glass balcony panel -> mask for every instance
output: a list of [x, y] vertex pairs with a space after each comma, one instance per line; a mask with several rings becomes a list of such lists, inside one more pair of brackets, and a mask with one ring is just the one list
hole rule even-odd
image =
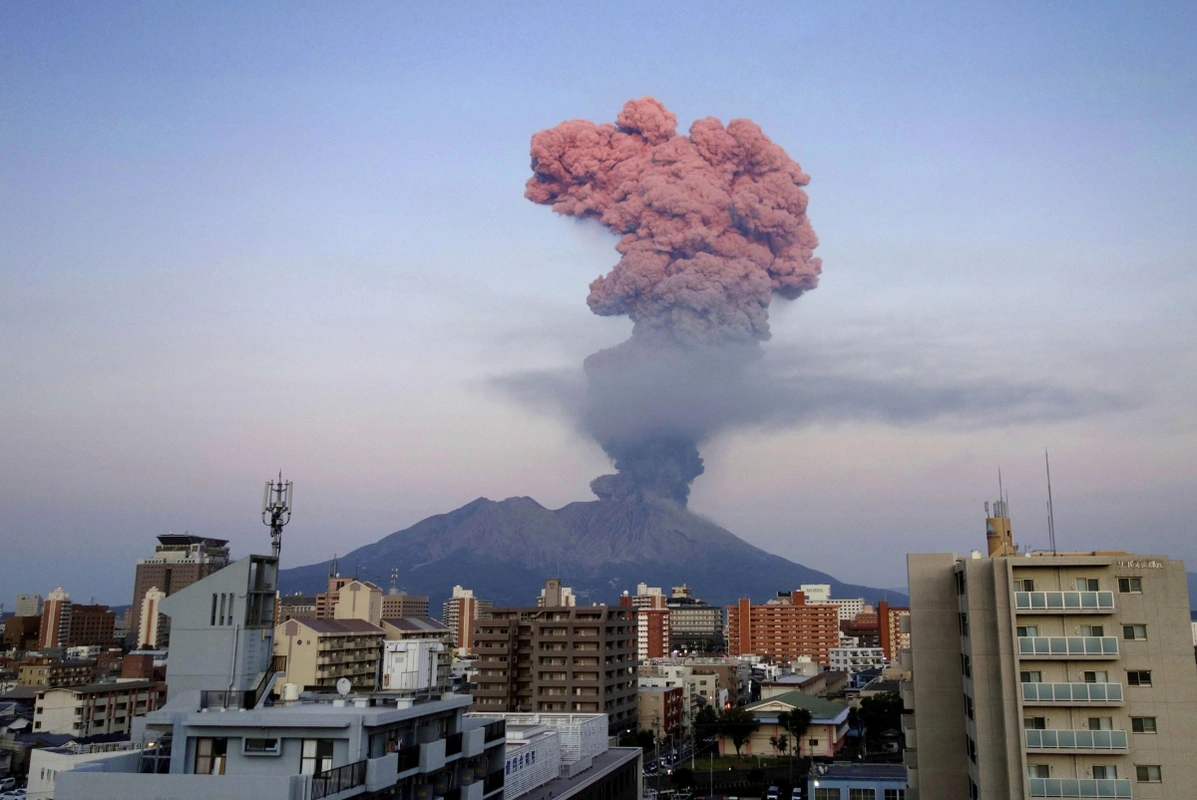
[[1065, 608], [1065, 593], [1057, 592], [1046, 592], [1046, 605], [1049, 610], [1057, 610]]

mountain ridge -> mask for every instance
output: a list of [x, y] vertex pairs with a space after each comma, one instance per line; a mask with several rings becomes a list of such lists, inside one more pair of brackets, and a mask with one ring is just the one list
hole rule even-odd
[[[494, 501], [481, 497], [447, 513], [436, 514], [341, 556], [340, 564], [366, 567], [359, 575], [386, 588], [393, 568], [398, 570], [398, 586], [409, 593], [429, 595], [431, 615], [436, 616], [455, 583], [474, 589], [475, 595], [499, 605], [531, 605], [547, 577], [560, 577], [585, 602], [616, 603], [622, 590], [634, 593], [639, 581], [666, 589], [686, 582], [698, 597], [722, 606], [748, 596], [758, 603], [807, 583], [830, 583], [836, 597], [864, 597], [869, 603], [887, 597], [896, 604], [905, 604], [905, 594], [843, 582], [827, 574], [757, 548], [713, 522], [668, 501], [646, 500], [573, 502], [553, 511], [527, 496]], [[285, 592], [317, 593], [325, 588], [328, 562], [281, 570], [280, 585]]]

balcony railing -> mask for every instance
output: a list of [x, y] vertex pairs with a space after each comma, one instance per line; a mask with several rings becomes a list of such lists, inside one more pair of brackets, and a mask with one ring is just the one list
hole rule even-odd
[[418, 768], [420, 761], [420, 747], [405, 747], [398, 750], [398, 760], [397, 771], [401, 773], [407, 770]]
[[1019, 591], [1015, 593], [1015, 607], [1018, 612], [1069, 613], [1111, 613], [1114, 609], [1114, 593], [1110, 591], [1034, 591], [1030, 592]]
[[496, 791], [504, 789], [504, 769], [499, 769], [487, 775], [484, 780], [484, 786], [483, 790], [484, 796]]
[[1042, 750], [1092, 750], [1097, 751], [1124, 750], [1128, 749], [1128, 739], [1126, 730], [1048, 729], [1026, 729], [1024, 733], [1027, 748]]
[[1123, 700], [1123, 686], [1119, 683], [1022, 683], [1022, 694], [1024, 703], [1106, 704], [1111, 703], [1120, 704]]
[[1127, 779], [1077, 779], [1029, 778], [1031, 797], [1056, 798], [1132, 798], [1131, 781]]
[[366, 777], [367, 761], [363, 760], [317, 773], [312, 777], [312, 800], [318, 800], [349, 789], [364, 785]]
[[445, 752], [446, 756], [456, 755], [462, 753], [463, 735], [461, 732], [446, 737], [446, 741]]
[[1118, 656], [1118, 641], [1116, 637], [1108, 636], [1095, 637], [1091, 636], [1018, 636], [1019, 656], [1026, 658], [1076, 658], [1080, 657], [1099, 658], [1112, 658]]
[[500, 720], [487, 724], [484, 728], [484, 738], [487, 743], [496, 740], [505, 739], [505, 720]]

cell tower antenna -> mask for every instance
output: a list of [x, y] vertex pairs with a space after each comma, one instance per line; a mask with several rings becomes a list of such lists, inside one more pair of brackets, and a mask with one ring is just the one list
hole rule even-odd
[[398, 569], [393, 567], [391, 571], [390, 594], [394, 595], [398, 593], [397, 586], [397, 581]]
[[1057, 554], [1057, 550], [1054, 526], [1054, 509], [1053, 505], [1050, 472], [1050, 461], [1047, 448], [1045, 448], [1045, 462], [1047, 479], [1048, 499], [1047, 507], [1048, 515], [1048, 526], [1049, 542], [1053, 555]]
[[263, 499], [262, 514], [262, 522], [271, 528], [272, 554], [274, 558], [278, 560], [280, 554], [282, 529], [290, 521], [292, 505], [293, 482], [289, 481], [284, 482], [280, 470], [277, 481], [266, 481]]

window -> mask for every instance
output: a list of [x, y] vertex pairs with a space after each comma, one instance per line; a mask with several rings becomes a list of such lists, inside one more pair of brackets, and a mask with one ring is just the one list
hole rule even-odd
[[1152, 686], [1151, 670], [1132, 670], [1127, 672], [1127, 681], [1129, 686]]
[[1077, 591], [1099, 591], [1099, 581], [1095, 578], [1076, 578], [1076, 587]]
[[1123, 640], [1146, 640], [1147, 636], [1146, 631], [1146, 625], [1135, 624], [1133, 625], [1123, 625]]
[[1035, 730], [1042, 730], [1046, 729], [1046, 721], [1045, 717], [1028, 717], [1024, 719], [1024, 729]]
[[1161, 782], [1162, 778], [1161, 767], [1158, 765], [1136, 765], [1136, 780], [1139, 782]]
[[968, 617], [966, 612], [959, 612], [958, 619], [960, 635], [965, 637], [969, 636]]
[[1034, 591], [1034, 581], [1031, 579], [1014, 579], [1014, 591], [1022, 591], [1029, 592]]
[[884, 789], [884, 796], [883, 800], [905, 800], [905, 788], [898, 788], [896, 789]]
[[245, 738], [243, 741], [243, 752], [247, 754], [263, 754], [276, 755], [280, 753], [279, 738]]
[[305, 739], [302, 746], [300, 774], [313, 775], [331, 769], [333, 757], [333, 739]]
[[966, 714], [969, 719], [974, 719], [974, 714], [975, 710], [974, 706], [974, 702], [972, 698], [966, 694], [964, 698]]
[[1157, 723], [1155, 717], [1131, 717], [1132, 731], [1138, 733], [1157, 733]]
[[970, 656], [961, 654], [961, 660], [962, 672], [965, 677], [971, 677], [971, 660]]
[[808, 746], [811, 748], [816, 748], [819, 744], [819, 740], [815, 738], [811, 738], [813, 739], [808, 739]]
[[876, 800], [876, 790], [871, 788], [849, 788], [849, 800]]
[[1017, 636], [1024, 637], [1030, 636], [1031, 637], [1038, 636], [1038, 626], [1017, 626]]
[[962, 569], [955, 572], [956, 589], [958, 595], [964, 595], [966, 592], [966, 580]]
[[979, 787], [975, 784], [971, 778], [969, 780], [969, 800], [979, 800], [980, 793], [979, 792]]
[[196, 749], [194, 773], [204, 775], [224, 775], [227, 757], [227, 738], [198, 738], [196, 742]]
[[1032, 764], [1028, 766], [1028, 773], [1030, 778], [1046, 778], [1050, 777], [1050, 769], [1049, 765], [1043, 764]]
[[1119, 593], [1141, 593], [1142, 589], [1141, 578], [1137, 577], [1118, 578]]
[[967, 749], [970, 760], [976, 763], [977, 757], [977, 750], [975, 742], [966, 734]]
[[1105, 731], [1112, 730], [1112, 717], [1090, 717], [1088, 720], [1088, 730], [1101, 730]]
[[1117, 767], [1114, 765], [1095, 765], [1092, 769], [1092, 775], [1094, 779], [1106, 779], [1108, 780], [1117, 779]]
[[216, 625], [217, 593], [212, 593], [212, 601], [211, 614], [210, 625], [214, 626]]
[[1108, 671], [1083, 671], [1083, 681], [1086, 683], [1109, 683]]
[[841, 794], [839, 788], [815, 788], [814, 793], [814, 800], [841, 800]]
[[1104, 626], [1100, 625], [1082, 625], [1080, 628], [1080, 636], [1097, 637], [1104, 636]]
[[1042, 682], [1042, 678], [1041, 671], [1020, 671], [1020, 682], [1025, 683], [1038, 683]]

